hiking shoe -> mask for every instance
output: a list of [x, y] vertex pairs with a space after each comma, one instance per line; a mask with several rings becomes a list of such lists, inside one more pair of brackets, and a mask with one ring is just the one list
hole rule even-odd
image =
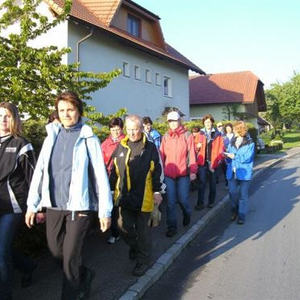
[[190, 223], [190, 218], [191, 220], [190, 215], [186, 214], [185, 215], [184, 213], [183, 220], [183, 226], [188, 226]]
[[243, 225], [245, 221], [241, 218], [239, 217], [238, 216], [237, 223], [237, 224], [242, 225]]
[[129, 259], [131, 260], [135, 260], [137, 257], [137, 250], [134, 248], [130, 248], [129, 251]]
[[231, 219], [229, 220], [234, 221], [235, 221], [238, 215], [237, 212], [232, 212]]
[[209, 208], [213, 208], [214, 204], [214, 202], [209, 202], [211, 203], [208, 203], [207, 207]]
[[197, 210], [199, 211], [203, 209], [204, 209], [204, 205], [205, 204], [202, 203], [198, 204], [194, 207], [196, 211]]
[[90, 292], [91, 284], [95, 276], [95, 272], [92, 270], [85, 267], [83, 278], [83, 282], [82, 287], [78, 296], [78, 300], [83, 300], [88, 299]]
[[120, 236], [115, 237], [111, 235], [107, 240], [107, 243], [110, 244], [114, 244], [118, 241], [120, 240]]
[[32, 268], [30, 271], [23, 274], [21, 280], [21, 286], [22, 288], [26, 288], [32, 285], [32, 276], [34, 271], [37, 267], [37, 263], [35, 261]]
[[137, 263], [132, 272], [133, 275], [136, 276], [140, 276], [144, 275], [146, 271], [148, 268], [148, 264], [137, 262]]
[[168, 230], [166, 233], [167, 238], [168, 237], [172, 237], [177, 234], [177, 230], [173, 228], [169, 229]]

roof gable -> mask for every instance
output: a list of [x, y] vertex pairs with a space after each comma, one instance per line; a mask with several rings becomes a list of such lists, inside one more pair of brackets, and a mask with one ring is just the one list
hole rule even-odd
[[231, 103], [240, 103], [244, 104], [253, 103], [257, 100], [258, 108], [261, 111], [265, 109], [265, 100], [263, 88], [263, 84], [259, 79], [259, 78], [249, 71], [245, 71], [243, 72], [221, 73], [203, 76], [195, 76], [190, 78], [190, 104], [208, 104]]
[[122, 1], [123, 0], [80, 0], [81, 3], [98, 18], [101, 22], [107, 26], [109, 26], [116, 12]]

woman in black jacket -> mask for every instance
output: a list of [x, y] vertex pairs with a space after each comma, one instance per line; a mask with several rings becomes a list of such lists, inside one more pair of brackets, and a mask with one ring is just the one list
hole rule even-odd
[[12, 261], [12, 243], [16, 232], [24, 217], [23, 213], [25, 210], [27, 195], [35, 164], [35, 159], [32, 145], [21, 136], [21, 124], [17, 109], [12, 103], [2, 102], [0, 105], [0, 299], [3, 300], [11, 299], [12, 295], [12, 274], [13, 270]]

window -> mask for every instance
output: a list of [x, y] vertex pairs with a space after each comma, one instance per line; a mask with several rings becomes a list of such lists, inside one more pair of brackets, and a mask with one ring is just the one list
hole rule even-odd
[[151, 83], [152, 81], [151, 75], [151, 71], [148, 69], [146, 69], [145, 74], [145, 79], [147, 83]]
[[136, 80], [140, 80], [141, 78], [140, 67], [136, 65], [135, 64], [134, 71], [134, 75]]
[[172, 97], [172, 85], [171, 78], [164, 76], [163, 85], [163, 87], [164, 91], [163, 89], [164, 96], [171, 97]]
[[141, 23], [140, 19], [129, 14], [128, 13], [127, 24], [127, 31], [131, 34], [137, 37], [140, 37], [141, 27]]
[[123, 76], [128, 77], [130, 77], [130, 73], [129, 64], [128, 62], [123, 62], [123, 73], [122, 71], [123, 75]]
[[159, 73], [156, 73], [155, 76], [155, 84], [159, 86], [161, 85], [161, 78]]

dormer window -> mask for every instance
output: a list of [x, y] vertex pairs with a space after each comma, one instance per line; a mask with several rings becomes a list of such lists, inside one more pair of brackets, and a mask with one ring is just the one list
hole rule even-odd
[[136, 17], [132, 15], [128, 14], [127, 25], [127, 31], [132, 35], [137, 36], [135, 37], [140, 37], [141, 21]]

